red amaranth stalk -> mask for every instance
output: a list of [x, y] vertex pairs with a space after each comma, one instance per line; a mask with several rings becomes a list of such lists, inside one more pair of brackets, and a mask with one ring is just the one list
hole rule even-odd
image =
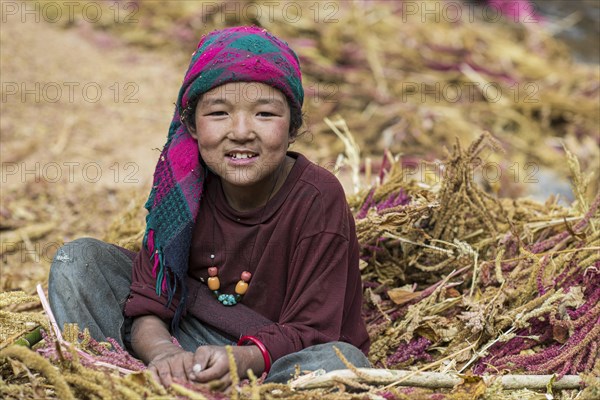
[[366, 199], [358, 212], [355, 217], [357, 219], [361, 219], [365, 218], [367, 214], [369, 209], [374, 206], [373, 196], [375, 191], [375, 187], [369, 191], [369, 193]]
[[519, 251], [519, 240], [517, 237], [513, 236], [512, 232], [507, 232], [504, 236], [499, 242], [499, 245], [504, 246], [505, 251], [504, 256], [507, 258], [515, 257]]
[[[592, 309], [591, 307], [590, 312], [589, 312], [583, 315], [579, 318], [575, 320], [574, 320], [573, 324], [575, 328], [579, 328], [584, 325], [586, 325], [595, 318], [600, 316], [600, 304], [596, 303]], [[590, 305], [592, 304], [591, 302]]]
[[[541, 339], [539, 343], [535, 342], [529, 347], [510, 350], [513, 355], [499, 358], [491, 362], [496, 368], [500, 369], [504, 368], [513, 369], [521, 367], [533, 372], [548, 373], [555, 371], [561, 364], [561, 357], [567, 352], [577, 347], [584, 340], [588, 340], [587, 335], [593, 330], [594, 324], [590, 324], [590, 326], [586, 326], [578, 330], [569, 338], [565, 344], [558, 343], [551, 345], [544, 350], [536, 354], [530, 355], [519, 355], [516, 351], [520, 352], [534, 345], [538, 345], [546, 341]], [[585, 350], [583, 348], [573, 355]], [[510, 341], [518, 341], [518, 337]], [[552, 329], [549, 329], [545, 332], [550, 333]], [[485, 361], [490, 364], [490, 359]], [[513, 368], [508, 364], [514, 364]], [[551, 338], [551, 334], [546, 336]], [[587, 344], [583, 346], [587, 348]]]
[[586, 296], [589, 299], [581, 306], [573, 311], [567, 311], [571, 319], [576, 320], [588, 313], [590, 309], [592, 309], [600, 300], [600, 283], [594, 283], [595, 286], [591, 286], [589, 287], [594, 288], [592, 292]]
[[[529, 250], [533, 253], [539, 253], [547, 250], [553, 247], [557, 244], [571, 235], [568, 229], [546, 240], [539, 242], [533, 244], [529, 246]], [[586, 227], [592, 217], [600, 205], [600, 193], [591, 205], [587, 213], [585, 214], [583, 219], [573, 226], [572, 230], [577, 233], [581, 230]]]
[[[141, 361], [136, 359], [120, 346], [114, 338], [107, 338], [107, 342], [110, 343], [114, 350], [112, 350], [101, 344], [91, 337], [88, 340], [86, 351], [91, 357], [89, 360], [84, 358], [80, 359], [82, 364], [88, 367], [94, 367], [94, 361], [98, 361], [134, 371], [141, 371], [146, 369], [146, 366]], [[79, 333], [79, 340], [85, 339], [83, 333]], [[97, 354], [89, 354], [90, 351]]]
[[383, 183], [385, 176], [390, 170], [391, 167], [389, 159], [391, 156], [392, 158], [391, 154], [388, 149], [386, 149], [382, 158], [382, 161], [379, 174], [379, 182]]
[[[129, 353], [122, 349], [114, 339], [108, 337], [107, 341], [115, 348], [115, 352], [110, 350], [90, 337], [86, 351], [78, 350], [79, 362], [86, 367], [96, 369], [100, 366], [95, 363], [105, 363], [132, 371], [142, 371], [147, 367], [140, 361], [131, 356]], [[44, 338], [45, 344], [36, 350], [40, 354], [46, 358], [54, 361], [58, 361], [60, 357], [57, 352], [56, 345], [56, 341], [52, 338], [42, 329], [42, 337]], [[62, 355], [63, 359], [72, 360], [72, 353], [63, 350]], [[83, 335], [81, 332], [78, 338], [83, 339]], [[90, 352], [98, 354], [91, 354]]]
[[431, 341], [424, 337], [420, 337], [408, 343], [403, 343], [397, 348], [396, 352], [388, 357], [386, 361], [387, 365], [394, 365], [403, 363], [409, 360], [415, 361], [424, 360], [428, 361], [431, 360], [431, 356], [426, 353], [427, 348], [431, 345]]
[[[500, 350], [498, 353], [498, 358], [503, 357], [506, 355], [512, 355], [514, 356], [525, 350], [529, 349], [541, 343], [545, 343], [552, 339], [552, 331], [548, 327], [547, 321], [537, 318], [532, 321], [529, 321], [530, 327], [522, 329], [516, 332], [516, 337], [500, 346]], [[540, 339], [530, 339], [529, 336], [536, 336]]]
[[554, 279], [554, 283], [555, 287], [558, 286], [565, 288], [570, 287], [565, 284], [567, 278], [577, 267], [578, 260], [577, 253], [573, 253], [572, 257], [567, 263], [562, 272]]
[[384, 391], [386, 392], [378, 392], [377, 395], [387, 400], [396, 400], [397, 398], [394, 394], [388, 391]]
[[[114, 351], [108, 353], [103, 357], [99, 358], [103, 361], [126, 368], [132, 370], [141, 371], [146, 369], [145, 364], [141, 361], [133, 357], [130, 353], [125, 350], [119, 345], [115, 339], [111, 338], [107, 338], [107, 341], [114, 347]], [[112, 362], [113, 359], [116, 362]]]
[[391, 321], [395, 321], [399, 319], [400, 318], [404, 317], [408, 309], [408, 304], [404, 305], [400, 308], [389, 314], [389, 317]]
[[512, 271], [518, 264], [518, 262], [516, 261], [513, 261], [509, 262], [502, 262], [501, 264], [501, 268], [502, 272], [506, 273]]
[[382, 283], [377, 282], [363, 281], [363, 287], [366, 288], [376, 288], [382, 285], [380, 284]]
[[563, 377], [563, 376], [567, 374], [573, 365], [573, 363], [572, 359], [569, 358], [560, 371], [557, 376], [557, 379], [559, 379]]
[[589, 354], [589, 352], [587, 353], [583, 351], [581, 351], [575, 358], [572, 363], [572, 364], [569, 369], [565, 371], [563, 375], [565, 375], [570, 372], [574, 374], [576, 374], [578, 370], [580, 370], [581, 369], [582, 361], [586, 354]]
[[[487, 370], [490, 364], [497, 368], [506, 368], [513, 369], [508, 365], [520, 359], [519, 353], [540, 344], [546, 343], [552, 339], [552, 330], [548, 328], [547, 322], [537, 319], [530, 321], [531, 327], [521, 329], [516, 332], [516, 337], [507, 342], [497, 343], [490, 348], [488, 355], [480, 360], [472, 371], [476, 374], [481, 374]], [[526, 336], [539, 336], [539, 340], [530, 339]], [[544, 358], [539, 353], [531, 357], [537, 357]], [[560, 349], [556, 349], [556, 354], [560, 354]]]
[[376, 207], [378, 212], [399, 206], [403, 206], [409, 204], [411, 198], [406, 194], [402, 188], [396, 194], [392, 194], [386, 199], [377, 204]]
[[[600, 317], [595, 323], [584, 327], [577, 331], [565, 344], [563, 348], [561, 348], [560, 356], [549, 359], [543, 363], [535, 365], [527, 362], [528, 358], [524, 356], [525, 366], [528, 371], [539, 373], [550, 373], [554, 371], [562, 364], [569, 362], [581, 351], [586, 351], [587, 348], [594, 339], [597, 340], [597, 337], [600, 332]], [[563, 376], [560, 374], [559, 379]]]
[[545, 268], [548, 263], [549, 259], [548, 255], [545, 255], [540, 262], [540, 266], [536, 277], [536, 281], [539, 295], [541, 296], [545, 294], [547, 292], [546, 291], [543, 284], [543, 276], [545, 269]]
[[573, 286], [580, 286], [584, 285], [584, 276], [581, 270], [575, 269], [571, 271], [563, 281], [563, 283], [556, 286], [563, 288], [567, 293]]
[[590, 351], [588, 353], [588, 357], [585, 365], [584, 366], [583, 371], [591, 371], [594, 366], [596, 359], [598, 355], [598, 343], [596, 342], [592, 342], [590, 347]]
[[[57, 353], [55, 343], [55, 339], [49, 336], [47, 332], [43, 329], [40, 331], [43, 339], [43, 344], [35, 350], [36, 352], [48, 359], [53, 360], [58, 360], [59, 357]], [[70, 358], [70, 354], [66, 354]]]
[[[362, 249], [371, 251], [373, 253], [371, 254], [376, 254], [376, 253], [381, 251], [384, 250], [380, 247], [372, 245], [361, 245]], [[369, 258], [371, 257], [370, 255]]]

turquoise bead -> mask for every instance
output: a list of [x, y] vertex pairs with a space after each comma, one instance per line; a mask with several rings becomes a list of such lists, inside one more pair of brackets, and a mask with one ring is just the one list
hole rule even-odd
[[217, 300], [226, 306], [233, 306], [233, 305], [237, 304], [237, 302], [235, 296], [231, 294], [219, 294]]

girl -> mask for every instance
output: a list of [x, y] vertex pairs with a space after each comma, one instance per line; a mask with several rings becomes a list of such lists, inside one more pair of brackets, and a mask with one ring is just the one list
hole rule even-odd
[[[303, 370], [346, 368], [334, 352], [334, 345], [357, 367], [367, 367], [369, 340], [361, 315], [362, 295], [354, 221], [341, 186], [332, 174], [307, 160], [303, 155], [288, 150], [302, 124], [303, 91], [298, 57], [284, 42], [258, 27], [236, 27], [213, 32], [201, 40], [186, 73], [167, 138], [155, 170], [153, 186], [147, 202], [146, 230], [141, 251], [135, 255], [121, 248], [92, 239], [78, 239], [62, 247], [54, 258], [49, 279], [50, 303], [60, 325], [73, 321], [88, 329], [98, 341], [111, 336], [146, 363], [154, 376], [167, 386], [175, 380], [201, 382], [219, 379], [229, 385], [229, 365], [224, 345], [236, 345], [233, 350], [239, 374], [244, 378], [250, 368], [256, 375], [267, 373], [266, 382], [286, 382], [294, 373], [296, 364]], [[173, 335], [182, 347], [172, 343]]]

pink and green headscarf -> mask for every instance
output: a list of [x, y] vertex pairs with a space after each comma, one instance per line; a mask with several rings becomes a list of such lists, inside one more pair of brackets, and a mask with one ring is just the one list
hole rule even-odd
[[285, 42], [272, 35], [264, 29], [253, 26], [242, 26], [215, 31], [202, 37], [192, 58], [179, 93], [175, 111], [169, 130], [167, 139], [156, 166], [152, 188], [145, 206], [149, 213], [146, 218], [146, 229], [143, 241], [144, 247], [150, 252], [153, 265], [152, 273], [156, 280], [156, 292], [159, 297], [166, 291], [170, 303], [177, 290], [181, 289], [181, 298], [172, 324], [176, 327], [185, 305], [187, 290], [185, 283], [189, 262], [189, 252], [195, 224], [205, 222], [196, 220], [201, 202], [205, 172], [199, 154], [197, 142], [189, 133], [181, 118], [184, 110], [204, 93], [223, 84], [231, 82], [258, 82], [267, 84], [279, 90], [286, 96], [291, 108], [301, 110], [304, 95], [298, 58]]

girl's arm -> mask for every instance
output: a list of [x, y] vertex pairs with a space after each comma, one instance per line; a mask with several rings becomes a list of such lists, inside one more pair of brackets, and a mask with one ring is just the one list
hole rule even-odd
[[143, 360], [148, 365], [148, 369], [156, 380], [160, 381], [163, 385], [168, 386], [172, 383], [174, 379], [185, 381], [189, 379], [187, 371], [191, 371], [193, 362], [193, 354], [172, 343], [171, 339], [171, 335], [166, 324], [159, 318], [153, 315], [147, 315], [136, 318], [133, 322], [132, 331], [131, 345], [137, 356]]
[[172, 349], [179, 346], [177, 346], [171, 342], [171, 335], [166, 324], [158, 317], [151, 315], [147, 315], [136, 318], [133, 323], [131, 335], [132, 335], [131, 342], [132, 347], [138, 357], [147, 364], [151, 362], [156, 356], [164, 352], [165, 349]]

